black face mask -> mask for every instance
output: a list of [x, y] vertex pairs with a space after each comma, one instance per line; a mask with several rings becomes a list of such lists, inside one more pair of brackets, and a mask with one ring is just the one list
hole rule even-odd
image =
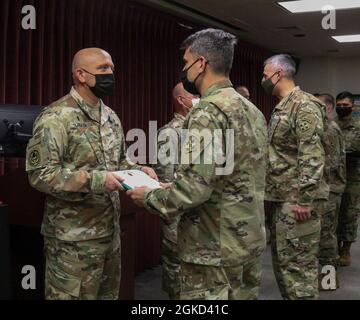
[[339, 118], [343, 118], [349, 116], [351, 113], [352, 112], [352, 108], [350, 107], [343, 107], [337, 106], [336, 109], [336, 113], [337, 113]]
[[85, 72], [94, 76], [95, 76], [96, 82], [95, 86], [91, 87], [89, 86], [90, 89], [97, 98], [102, 99], [107, 96], [110, 96], [113, 92], [115, 84], [115, 81], [114, 74], [93, 74], [83, 69]]
[[266, 94], [272, 95], [274, 90], [276, 86], [280, 80], [280, 79], [274, 84], [271, 79], [274, 77], [277, 72], [275, 72], [271, 77], [266, 80], [264, 80], [261, 84], [261, 85], [265, 91]]
[[191, 94], [196, 95], [200, 95], [200, 94], [197, 89], [195, 83], [198, 78], [201, 74], [201, 73], [195, 78], [193, 82], [189, 81], [187, 77], [187, 73], [190, 68], [196, 63], [200, 60], [200, 58], [198, 59], [186, 69], [181, 72], [181, 81], [185, 90]]

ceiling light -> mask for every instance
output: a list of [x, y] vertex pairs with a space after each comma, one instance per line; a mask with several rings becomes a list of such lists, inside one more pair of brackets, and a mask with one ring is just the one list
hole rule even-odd
[[331, 6], [336, 10], [347, 9], [351, 9], [360, 8], [360, 0], [315, 0], [317, 1], [311, 0], [301, 0], [297, 1], [288, 1], [278, 2], [278, 4], [284, 8], [292, 13], [318, 12], [322, 11], [323, 9], [328, 10], [326, 7]]
[[360, 42], [360, 34], [355, 34], [353, 35], [348, 35], [336, 36], [332, 36], [332, 38], [341, 43], [358, 42]]

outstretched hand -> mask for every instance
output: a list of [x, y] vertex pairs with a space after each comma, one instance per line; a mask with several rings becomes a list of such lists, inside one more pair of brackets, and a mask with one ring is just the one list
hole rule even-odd
[[146, 187], [138, 187], [127, 191], [126, 194], [127, 195], [133, 200], [136, 205], [140, 207], [144, 207], [144, 205], [143, 203], [145, 199], [145, 191]]
[[156, 180], [159, 181], [159, 180], [156, 173], [153, 169], [149, 167], [143, 166], [142, 168], [141, 166], [141, 171], [143, 171], [145, 173], [151, 178]]

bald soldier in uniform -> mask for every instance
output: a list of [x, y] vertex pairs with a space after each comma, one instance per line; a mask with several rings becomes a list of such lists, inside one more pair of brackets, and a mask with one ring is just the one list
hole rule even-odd
[[294, 76], [296, 72], [296, 64], [290, 56], [281, 54], [274, 56], [265, 61], [262, 85], [266, 93], [274, 95], [280, 100], [272, 113], [269, 128], [269, 162], [266, 191], [267, 200], [272, 201], [273, 217], [272, 221], [271, 242], [274, 271], [281, 294], [284, 299], [318, 299], [318, 258], [320, 235], [320, 219], [324, 204], [328, 198], [329, 190], [324, 178], [325, 154], [322, 142], [322, 137], [326, 126], [325, 113], [325, 107], [320, 100], [296, 87], [294, 81]]
[[103, 299], [118, 299], [121, 266], [120, 243], [120, 228], [119, 224], [120, 212], [119, 190], [123, 190], [121, 179], [112, 172], [124, 169], [140, 169], [156, 179], [156, 175], [152, 168], [136, 166], [127, 159], [124, 135], [121, 123], [115, 112], [105, 105], [102, 99], [113, 92], [115, 82], [113, 73], [114, 65], [111, 56], [106, 52], [97, 48], [90, 48], [79, 51], [74, 57], [72, 70], [74, 85], [69, 94], [44, 109], [34, 123], [33, 136], [28, 145], [26, 166], [31, 186], [46, 194], [45, 211], [41, 231], [44, 236], [46, 263], [45, 280], [45, 299], [58, 300]]
[[[185, 50], [182, 80], [185, 89], [192, 94], [201, 94], [201, 100], [190, 112], [182, 129], [188, 129], [190, 133], [184, 152], [190, 159], [189, 163], [182, 162], [177, 171], [177, 177], [168, 188], [152, 190], [145, 188], [134, 189], [126, 193], [138, 204], [145, 206], [149, 211], [167, 219], [182, 215], [178, 229], [178, 248], [181, 261], [181, 277], [180, 300], [215, 299], [254, 299], [258, 297], [261, 274], [261, 256], [265, 247], [264, 206], [264, 196], [267, 143], [265, 118], [254, 105], [235, 91], [229, 79], [236, 40], [234, 36], [221, 30], [205, 29], [192, 35], [184, 41], [183, 46]], [[213, 144], [215, 152], [226, 158], [226, 163], [217, 167], [211, 151]], [[219, 144], [219, 140], [228, 140], [226, 144]], [[208, 133], [207, 137], [200, 137], [201, 133]], [[226, 132], [231, 137], [226, 139]]]
[[[158, 136], [158, 158], [159, 162], [154, 166], [154, 168], [161, 182], [169, 183], [173, 181], [176, 175], [176, 171], [179, 163], [181, 146], [181, 131], [186, 117], [193, 105], [197, 104], [198, 101], [197, 96], [191, 94], [184, 90], [183, 84], [180, 82], [173, 88], [172, 95], [175, 109], [174, 118], [167, 124], [163, 127], [159, 129]], [[170, 224], [162, 222], [162, 287], [164, 291], [168, 293], [170, 300], [179, 299], [180, 285], [180, 262], [177, 251], [177, 231], [180, 215], [172, 220]], [[170, 155], [169, 142], [175, 154]]]

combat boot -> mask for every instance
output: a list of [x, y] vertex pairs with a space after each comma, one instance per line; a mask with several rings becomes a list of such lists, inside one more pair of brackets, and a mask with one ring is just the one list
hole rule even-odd
[[339, 266], [350, 266], [351, 264], [351, 256], [350, 254], [351, 242], [344, 242], [342, 247], [341, 248], [339, 253], [340, 257], [339, 262]]

